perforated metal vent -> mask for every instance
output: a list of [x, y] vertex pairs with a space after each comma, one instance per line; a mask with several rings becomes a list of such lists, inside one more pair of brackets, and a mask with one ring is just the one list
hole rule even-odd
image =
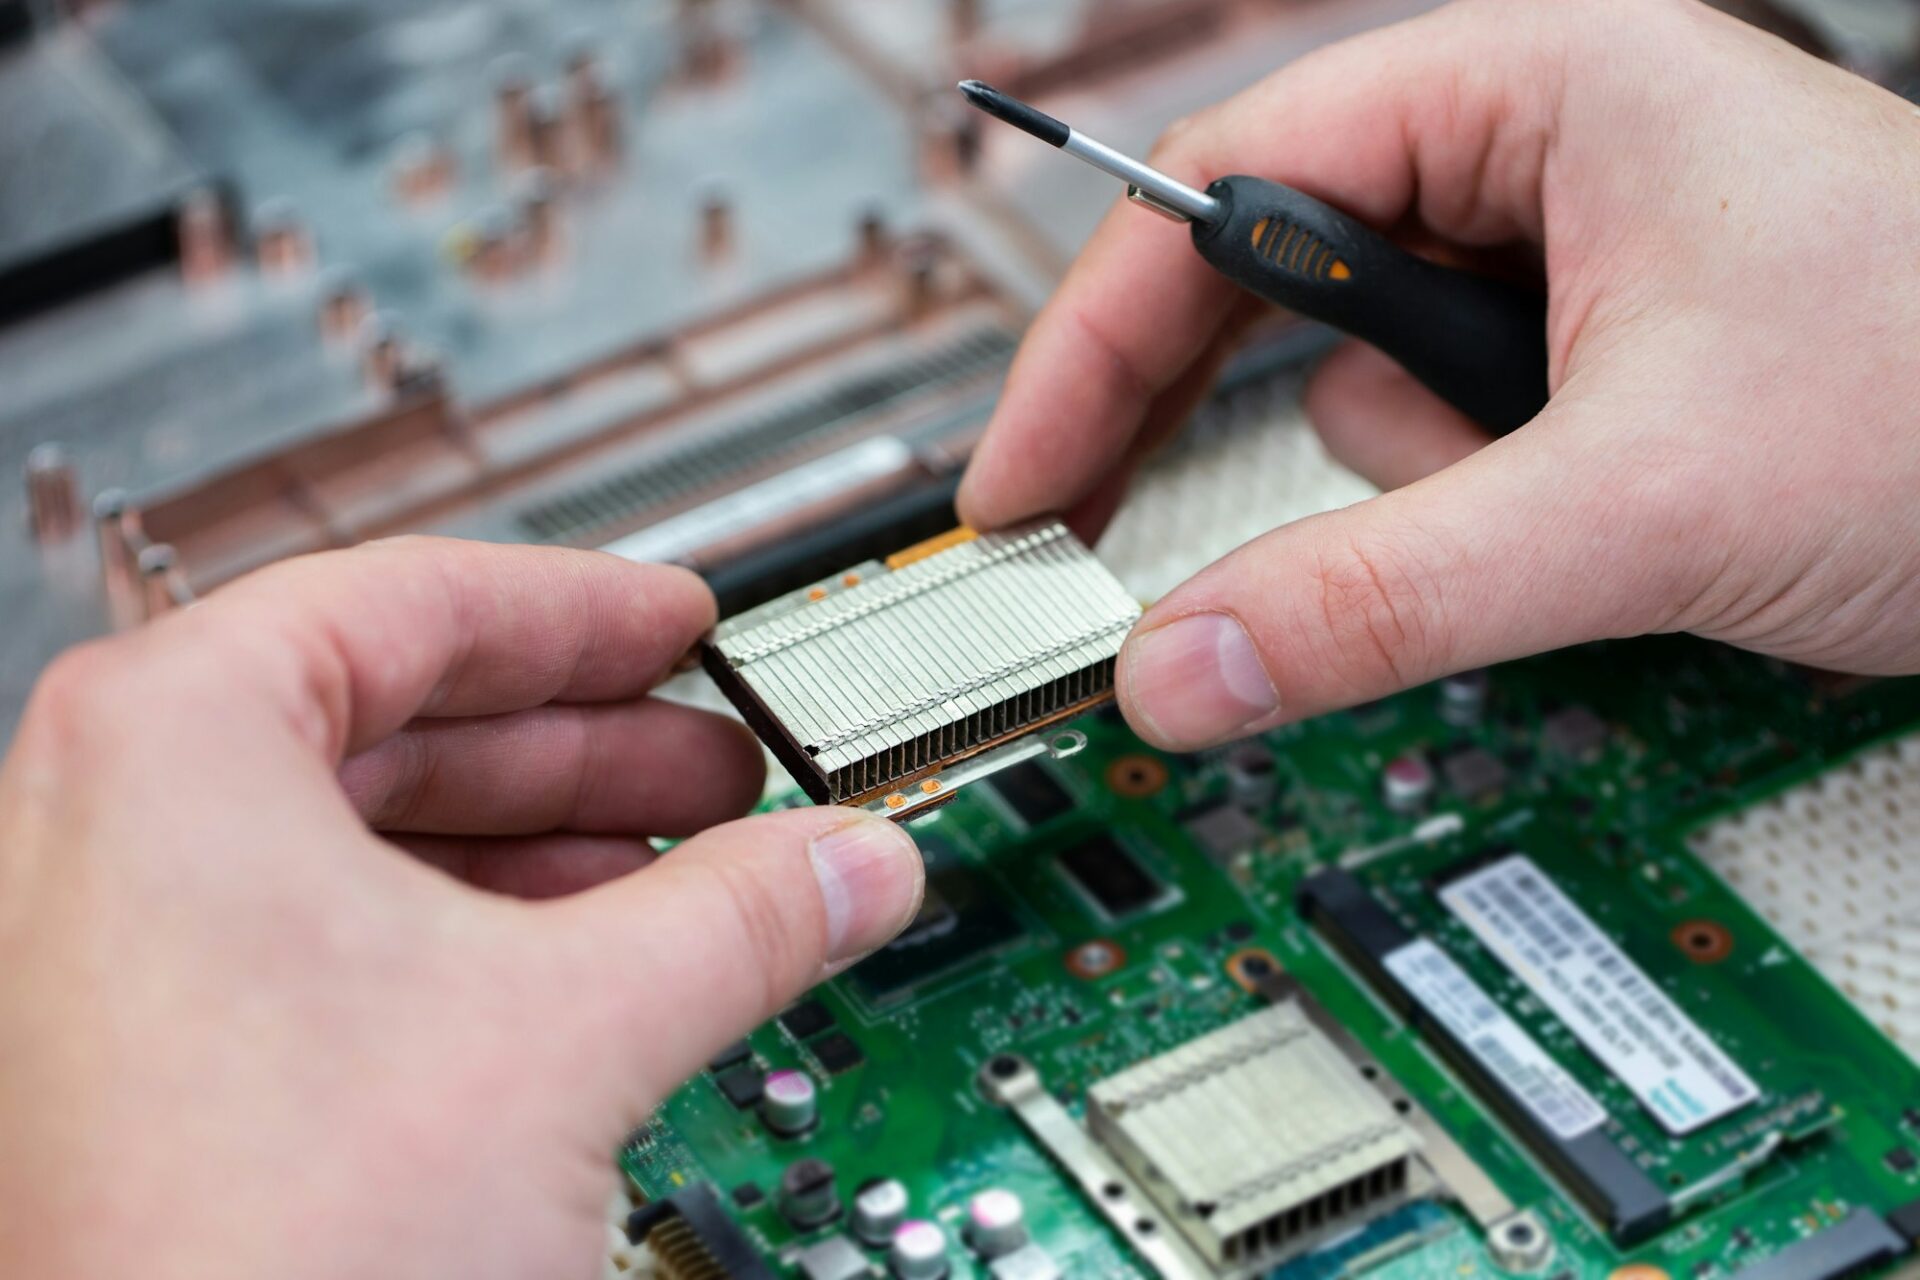
[[1873, 749], [1770, 800], [1712, 823], [1692, 836], [1693, 848], [1909, 1055], [1920, 1057], [1920, 735], [1913, 735]]

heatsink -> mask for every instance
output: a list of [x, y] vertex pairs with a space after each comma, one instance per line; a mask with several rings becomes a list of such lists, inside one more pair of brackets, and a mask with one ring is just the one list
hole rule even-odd
[[1419, 1136], [1296, 1004], [1279, 1004], [1097, 1083], [1087, 1092], [1087, 1130], [1119, 1162], [1215, 1270], [1236, 1275], [1262, 1271], [1431, 1191]]
[[962, 778], [946, 775], [956, 765], [1021, 740], [1112, 698], [1115, 657], [1141, 608], [1064, 524], [1046, 522], [984, 535], [960, 529], [880, 562], [864, 564], [719, 624], [702, 652], [706, 670], [804, 791], [818, 803], [867, 805], [902, 816], [945, 798]]

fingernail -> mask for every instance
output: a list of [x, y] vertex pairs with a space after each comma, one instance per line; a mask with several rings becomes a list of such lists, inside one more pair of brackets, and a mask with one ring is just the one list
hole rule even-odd
[[1120, 686], [1128, 713], [1161, 744], [1176, 749], [1195, 748], [1236, 736], [1277, 711], [1280, 699], [1245, 628], [1235, 618], [1224, 613], [1202, 613], [1187, 616], [1130, 638], [1121, 655]]
[[905, 926], [918, 906], [925, 868], [916, 846], [902, 827], [885, 819], [862, 815], [813, 839], [808, 850], [826, 912], [829, 964], [863, 955], [886, 943]]

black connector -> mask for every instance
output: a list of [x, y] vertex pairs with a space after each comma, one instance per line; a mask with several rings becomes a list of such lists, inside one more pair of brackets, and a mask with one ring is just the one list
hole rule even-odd
[[701, 1183], [634, 1210], [624, 1226], [630, 1243], [646, 1242], [669, 1269], [667, 1274], [712, 1275], [730, 1280], [775, 1280], [774, 1272], [757, 1252], [752, 1242], [723, 1209], [718, 1192], [711, 1184]]
[[1797, 1241], [1775, 1253], [1735, 1273], [1734, 1280], [1848, 1280], [1908, 1253], [1908, 1241], [1871, 1209], [1856, 1208], [1841, 1221], [1816, 1234]]

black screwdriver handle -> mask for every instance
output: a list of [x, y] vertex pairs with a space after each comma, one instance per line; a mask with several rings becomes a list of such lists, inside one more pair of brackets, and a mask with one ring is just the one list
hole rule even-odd
[[1500, 281], [1438, 265], [1408, 253], [1351, 216], [1298, 191], [1253, 177], [1229, 176], [1211, 183], [1206, 193], [1221, 203], [1221, 217], [1192, 225], [1193, 244], [1206, 261], [1241, 287], [1298, 313], [1326, 323], [1380, 349], [1435, 393], [1492, 432], [1503, 434], [1531, 420], [1547, 402], [1546, 302], [1542, 294]]

